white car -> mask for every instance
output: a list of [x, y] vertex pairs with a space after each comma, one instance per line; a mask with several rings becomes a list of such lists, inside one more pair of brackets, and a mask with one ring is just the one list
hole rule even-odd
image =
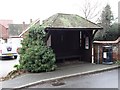
[[16, 59], [18, 55], [17, 51], [17, 47], [10, 43], [3, 43], [5, 44], [0, 44], [0, 58], [8, 57], [12, 57], [12, 58]]

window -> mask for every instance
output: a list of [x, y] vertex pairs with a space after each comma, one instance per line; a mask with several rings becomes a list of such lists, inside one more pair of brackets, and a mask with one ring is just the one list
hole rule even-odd
[[86, 37], [85, 40], [85, 49], [89, 49], [89, 37]]
[[80, 30], [80, 48], [82, 45], [82, 32]]

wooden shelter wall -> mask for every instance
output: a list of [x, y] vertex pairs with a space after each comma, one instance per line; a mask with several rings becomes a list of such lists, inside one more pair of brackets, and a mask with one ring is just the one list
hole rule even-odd
[[[83, 31], [82, 34], [83, 35], [82, 38], [83, 36], [82, 41], [82, 49], [81, 47], [82, 50], [81, 55], [83, 60], [86, 61], [91, 62], [92, 58], [92, 31]], [[85, 47], [86, 39], [85, 41], [86, 37], [89, 37], [89, 49], [86, 49]]]
[[56, 57], [58, 58], [62, 58], [75, 57], [80, 55], [79, 39], [79, 31], [74, 31], [76, 32], [70, 31], [54, 31], [56, 32], [52, 32], [52, 38], [51, 39], [52, 43], [52, 47], [55, 53], [56, 53]]
[[[92, 56], [92, 30], [82, 31], [81, 30], [82, 34], [82, 41], [80, 46], [80, 30], [63, 30], [65, 31], [61, 30], [53, 30], [50, 32], [51, 36], [51, 46], [53, 49], [56, 55], [57, 60], [58, 59], [62, 59], [69, 58], [78, 57], [82, 60], [84, 61], [91, 62]], [[89, 49], [85, 49], [85, 38], [88, 37], [89, 37]]]

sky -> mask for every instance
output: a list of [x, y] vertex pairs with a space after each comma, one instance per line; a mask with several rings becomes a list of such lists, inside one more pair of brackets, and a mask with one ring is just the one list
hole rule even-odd
[[[54, 14], [59, 13], [60, 13], [77, 14], [81, 16], [83, 16], [83, 14], [81, 8], [83, 8], [85, 0], [0, 0], [0, 19], [5, 20], [13, 20], [13, 23], [22, 23], [24, 21], [27, 23], [29, 23], [31, 18], [32, 20], [33, 18], [33, 21], [39, 18], [40, 18], [41, 21], [49, 17]], [[111, 9], [115, 18], [116, 17], [118, 16], [118, 3], [120, 0], [90, 0], [91, 5], [95, 5], [96, 1], [98, 2], [99, 11], [100, 10], [104, 9], [102, 8], [105, 7], [107, 3], [108, 4], [111, 6]]]

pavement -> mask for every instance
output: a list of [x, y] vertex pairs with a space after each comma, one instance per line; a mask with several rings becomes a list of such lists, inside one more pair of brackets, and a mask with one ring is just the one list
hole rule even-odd
[[115, 69], [119, 67], [117, 64], [108, 65], [100, 64], [84, 63], [77, 63], [79, 64], [75, 64], [58, 67], [55, 71], [50, 72], [36, 73], [30, 73], [24, 74], [13, 79], [1, 82], [0, 83], [2, 83], [2, 88], [12, 88], [16, 89], [16, 88], [18, 89], [27, 87], [38, 84], [39, 83], [43, 83], [44, 81], [44, 83], [49, 81], [54, 80], [66, 78], [72, 77], [76, 76], [81, 75], [91, 74], [104, 71]]

